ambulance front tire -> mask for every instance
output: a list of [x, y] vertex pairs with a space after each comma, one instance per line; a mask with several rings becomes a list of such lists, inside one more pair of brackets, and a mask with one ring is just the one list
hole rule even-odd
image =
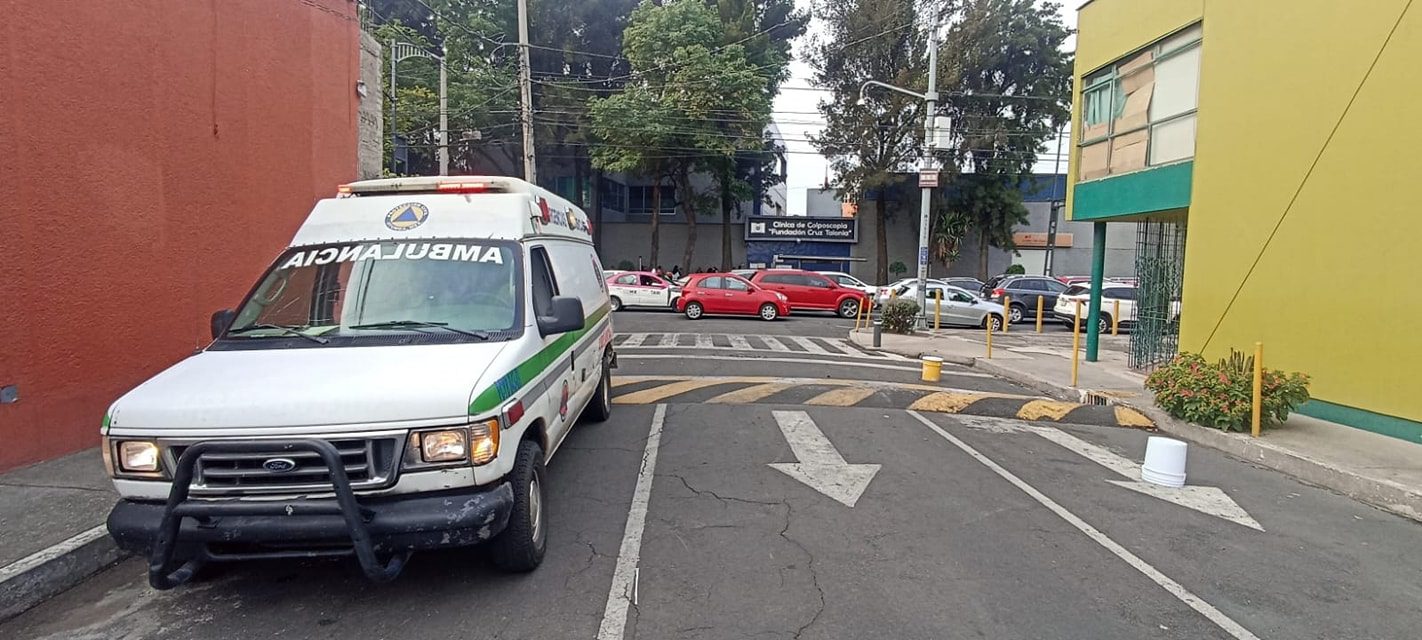
[[611, 414], [610, 381], [610, 371], [611, 355], [605, 357], [599, 384], [584, 414], [592, 422], [603, 422], [610, 418]]
[[506, 528], [489, 542], [490, 559], [497, 568], [509, 572], [529, 572], [540, 566], [546, 551], [547, 523], [543, 497], [544, 474], [544, 456], [541, 448], [533, 439], [520, 441], [513, 469], [509, 476], [514, 495], [514, 504]]

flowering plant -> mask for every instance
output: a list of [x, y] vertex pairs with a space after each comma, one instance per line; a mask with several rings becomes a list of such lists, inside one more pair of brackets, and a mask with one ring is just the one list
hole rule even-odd
[[[1155, 394], [1156, 404], [1174, 417], [1223, 430], [1248, 431], [1251, 421], [1253, 374], [1253, 358], [1231, 350], [1231, 357], [1211, 364], [1198, 354], [1182, 353], [1169, 363], [1157, 369], [1148, 376], [1145, 386]], [[1263, 426], [1272, 426], [1285, 420], [1291, 411], [1309, 399], [1308, 385], [1310, 377], [1301, 373], [1286, 373], [1265, 368], [1262, 373], [1262, 397], [1261, 422]]]

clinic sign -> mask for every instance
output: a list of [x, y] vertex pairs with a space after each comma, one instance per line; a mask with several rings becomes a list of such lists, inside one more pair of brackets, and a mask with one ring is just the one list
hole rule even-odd
[[783, 217], [778, 216], [751, 216], [746, 221], [746, 241], [802, 241], [825, 242], [857, 242], [857, 220], [852, 218]]

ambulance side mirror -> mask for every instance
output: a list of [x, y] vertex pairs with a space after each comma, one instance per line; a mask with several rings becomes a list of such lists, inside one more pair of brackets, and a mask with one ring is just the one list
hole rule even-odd
[[235, 311], [231, 309], [224, 309], [213, 313], [210, 319], [210, 329], [212, 338], [216, 339], [226, 331], [235, 319]]
[[557, 296], [552, 298], [551, 315], [539, 315], [536, 320], [541, 334], [545, 336], [579, 330], [584, 328], [585, 322], [584, 310], [580, 298], [568, 296]]

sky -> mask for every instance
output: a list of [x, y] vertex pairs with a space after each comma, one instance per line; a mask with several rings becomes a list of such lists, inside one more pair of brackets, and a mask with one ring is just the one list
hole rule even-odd
[[[821, 28], [818, 21], [812, 21], [808, 33], [797, 40], [794, 51], [795, 58], [790, 67], [791, 75], [774, 102], [774, 118], [779, 129], [782, 142], [788, 151], [787, 206], [789, 215], [805, 215], [806, 189], [822, 187], [828, 171], [828, 161], [818, 154], [808, 140], [808, 136], [822, 129], [823, 118], [818, 113], [818, 102], [828, 97], [828, 93], [807, 89], [814, 85], [811, 68], [806, 61], [811, 33], [819, 33]], [[1056, 142], [1050, 139], [1047, 143], [1048, 153], [1041, 157], [1035, 170], [1039, 172], [1066, 171], [1066, 158], [1062, 156], [1059, 167], [1054, 167]], [[1076, 24], [1076, 9], [1078, 2], [1071, 0], [1063, 4], [1060, 13], [1066, 25], [1074, 30]], [[809, 10], [813, 0], [796, 0], [797, 8]], [[1067, 43], [1067, 48], [1074, 48], [1075, 40], [1073, 36]]]

